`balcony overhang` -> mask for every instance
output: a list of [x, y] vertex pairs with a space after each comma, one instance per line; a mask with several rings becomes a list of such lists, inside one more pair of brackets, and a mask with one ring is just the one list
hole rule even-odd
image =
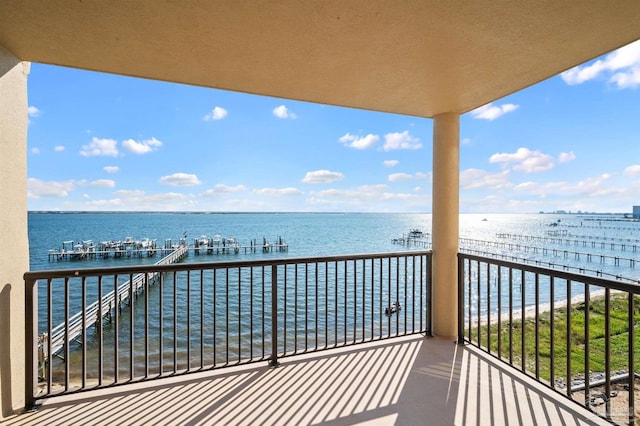
[[468, 2], [359, 0], [349, 1], [192, 1], [188, 3], [156, 0], [93, 2], [58, 0], [36, 1], [7, 0], [0, 3], [0, 44], [23, 60], [229, 90], [379, 111], [429, 117], [446, 112], [463, 113], [502, 97], [640, 38], [640, 1], [620, 0], [613, 5], [602, 1]]

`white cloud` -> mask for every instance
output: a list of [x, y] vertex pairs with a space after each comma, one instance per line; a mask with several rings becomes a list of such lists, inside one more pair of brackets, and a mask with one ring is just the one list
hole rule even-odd
[[201, 184], [201, 182], [195, 174], [179, 173], [174, 173], [174, 174], [161, 177], [159, 182], [170, 186], [193, 186]]
[[464, 138], [461, 140], [461, 144], [464, 145], [466, 145], [471, 144], [472, 140], [469, 138]]
[[330, 183], [338, 181], [343, 179], [344, 177], [343, 173], [326, 170], [319, 170], [307, 172], [305, 176], [302, 180], [302, 182], [307, 183], [312, 183], [316, 184], [323, 183]]
[[152, 202], [165, 202], [169, 201], [182, 200], [189, 196], [181, 193], [171, 192], [166, 193], [158, 193], [145, 196], [145, 201]]
[[186, 194], [175, 192], [158, 193], [148, 194], [141, 190], [119, 190], [114, 192], [115, 198], [95, 200], [89, 202], [77, 203], [66, 203], [70, 208], [92, 210], [102, 210], [109, 209], [118, 210], [123, 209], [127, 210], [150, 211], [171, 211], [188, 210], [198, 203], [193, 194]]
[[567, 198], [609, 196], [619, 194], [625, 190], [618, 188], [606, 187], [605, 185], [613, 176], [607, 173], [593, 177], [590, 177], [576, 183], [560, 182], [536, 183], [538, 182], [524, 182], [514, 187], [514, 190], [536, 195], [545, 198], [553, 196], [561, 196]]
[[624, 175], [628, 177], [636, 177], [640, 176], [640, 165], [633, 165], [626, 167], [624, 170]]
[[377, 184], [373, 185], [362, 185], [356, 188], [360, 192], [366, 193], [375, 192], [383, 192], [388, 190], [389, 186], [385, 184]]
[[393, 167], [397, 166], [400, 162], [397, 160], [385, 160], [383, 163], [385, 167]]
[[492, 155], [489, 159], [489, 163], [503, 163], [503, 166], [507, 166], [508, 164], [515, 163], [511, 169], [525, 173], [536, 173], [551, 170], [554, 166], [554, 158], [539, 151], [532, 151], [521, 146], [515, 153], [497, 153]]
[[290, 187], [285, 188], [268, 188], [256, 189], [252, 192], [259, 195], [274, 196], [294, 196], [304, 194], [296, 188]]
[[55, 152], [61, 152], [65, 150], [65, 147], [60, 145], [59, 146], [55, 146], [54, 149]]
[[482, 106], [471, 111], [472, 118], [478, 119], [493, 120], [498, 118], [505, 114], [516, 110], [520, 106], [518, 105], [509, 103], [498, 106], [489, 103], [489, 104]]
[[563, 163], [571, 161], [575, 159], [576, 157], [572, 150], [571, 152], [563, 152], [559, 154], [558, 161], [559, 163]]
[[139, 190], [117, 190], [119, 191], [115, 191], [115, 195], [120, 197], [127, 198], [139, 198], [144, 196], [145, 195], [145, 191]]
[[228, 114], [227, 110], [221, 107], [217, 106], [215, 106], [210, 113], [204, 116], [204, 120], [207, 121], [216, 120], [221, 120], [225, 118]]
[[413, 179], [413, 175], [405, 173], [395, 173], [389, 175], [388, 178], [389, 181], [394, 182], [406, 180], [411, 180]]
[[419, 172], [415, 174], [414, 175], [406, 173], [394, 173], [389, 175], [387, 179], [391, 182], [394, 182], [410, 180], [417, 179], [423, 179], [427, 177], [426, 173]]
[[620, 89], [629, 88], [635, 88], [640, 86], [640, 65], [636, 65], [635, 67], [626, 72], [620, 72], [615, 74], [611, 77], [610, 82], [615, 83]]
[[514, 186], [509, 182], [510, 173], [508, 170], [498, 173], [492, 173], [478, 169], [468, 169], [461, 172], [460, 177], [460, 186], [465, 189], [476, 189], [480, 188], [501, 189], [508, 188]]
[[[113, 199], [104, 200], [106, 199], [98, 200], [93, 200], [82, 205], [85, 207], [89, 207], [92, 209], [101, 210], [110, 209], [108, 210], [119, 208], [124, 206], [126, 204], [120, 199], [117, 198]], [[83, 197], [86, 198], [88, 197]]]
[[106, 166], [102, 169], [108, 173], [115, 173], [119, 171], [119, 167], [117, 166]]
[[422, 144], [419, 139], [410, 135], [408, 129], [403, 132], [399, 133], [389, 133], [385, 135], [385, 142], [383, 146], [383, 150], [386, 151], [401, 149], [406, 149], [415, 150], [421, 148]]
[[621, 89], [630, 88], [635, 88], [640, 86], [640, 39], [623, 47], [590, 64], [575, 67], [562, 73], [561, 77], [566, 84], [573, 85], [581, 84], [605, 74], [610, 74], [608, 81]]
[[578, 182], [575, 186], [576, 192], [581, 193], [588, 196], [599, 196], [608, 195], [620, 192], [619, 188], [607, 188], [603, 186], [604, 184], [612, 178], [611, 174], [606, 173], [592, 178], [588, 178]]
[[161, 208], [163, 210], [171, 210], [171, 206], [163, 205], [166, 202], [186, 200], [193, 197], [192, 195], [182, 194], [178, 192], [160, 192], [153, 194], [147, 194], [146, 192], [139, 189], [122, 189], [113, 193], [117, 198], [114, 200], [107, 200], [108, 203], [113, 203], [120, 204], [124, 199], [125, 205], [135, 204], [140, 210]]
[[356, 190], [350, 189], [328, 189], [320, 191], [316, 191], [311, 193], [314, 199], [331, 198], [338, 198], [353, 201], [357, 200], [362, 201], [377, 199], [381, 197], [388, 188], [386, 185], [366, 185], [358, 187]]
[[32, 154], [40, 154], [40, 149], [36, 147], [32, 148], [30, 149], [32, 150], [30, 150]]
[[90, 184], [87, 184], [92, 187], [106, 188], [110, 188], [115, 187], [115, 181], [107, 179], [99, 179], [88, 183]]
[[29, 178], [27, 184], [28, 197], [36, 199], [42, 197], [65, 197], [74, 189], [74, 185], [73, 181], [55, 182], [57, 181], [44, 181], [34, 178]]
[[28, 116], [31, 117], [38, 117], [41, 113], [41, 112], [37, 107], [33, 106], [29, 106], [28, 109]]
[[289, 110], [288, 109], [285, 105], [281, 105], [275, 108], [274, 108], [272, 112], [274, 116], [275, 116], [282, 119], [296, 119], [297, 115]]
[[78, 186], [86, 186], [102, 188], [110, 188], [115, 187], [115, 181], [107, 179], [100, 179], [93, 181], [89, 181], [85, 179], [80, 180], [75, 182]]
[[247, 188], [243, 185], [230, 186], [222, 184], [217, 184], [212, 188], [207, 190], [201, 195], [209, 197], [220, 194], [225, 194], [238, 192], [247, 190]]
[[87, 145], [83, 145], [80, 151], [80, 155], [87, 157], [96, 156], [111, 156], [116, 157], [118, 154], [117, 141], [112, 139], [104, 139], [93, 137], [91, 142]]
[[168, 211], [172, 211], [183, 210], [193, 205], [193, 195], [174, 192], [148, 194], [141, 190], [119, 190], [114, 192], [116, 198], [108, 199], [95, 200], [88, 203], [84, 203], [78, 207], [93, 209], [118, 209], [123, 208], [127, 210]]
[[581, 84], [586, 81], [590, 80], [598, 76], [604, 69], [603, 61], [599, 60], [594, 63], [588, 66], [578, 66], [561, 73], [561, 77], [568, 85], [572, 85]]
[[149, 153], [158, 149], [162, 146], [162, 142], [158, 140], [154, 136], [150, 139], [138, 142], [132, 139], [129, 139], [122, 142], [122, 146], [125, 150], [134, 154], [140, 155]]
[[373, 147], [379, 142], [380, 138], [378, 135], [370, 134], [363, 137], [360, 137], [347, 133], [338, 140], [343, 143], [347, 146], [351, 148], [362, 150]]
[[415, 208], [423, 209], [428, 205], [429, 199], [428, 194], [408, 193], [398, 193], [390, 192], [388, 186], [384, 184], [377, 185], [366, 185], [360, 186], [355, 189], [329, 189], [311, 192], [306, 201], [309, 205], [318, 206], [322, 206], [324, 209], [331, 210], [348, 207], [357, 211], [397, 211], [398, 201], [406, 202], [406, 206], [412, 206]]
[[536, 188], [537, 188], [541, 186], [541, 185], [535, 182], [529, 181], [527, 181], [514, 186], [513, 189], [517, 191], [535, 192]]

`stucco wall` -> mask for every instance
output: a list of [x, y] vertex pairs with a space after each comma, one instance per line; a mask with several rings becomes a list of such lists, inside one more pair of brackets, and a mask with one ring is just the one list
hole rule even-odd
[[24, 287], [22, 276], [29, 268], [27, 217], [27, 128], [28, 124], [27, 105], [27, 78], [31, 64], [19, 60], [0, 45], [0, 236], [2, 240], [0, 247], [0, 420], [24, 405]]

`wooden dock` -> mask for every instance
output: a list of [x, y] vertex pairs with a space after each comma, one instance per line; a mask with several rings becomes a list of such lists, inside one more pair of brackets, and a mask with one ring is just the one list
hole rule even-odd
[[407, 234], [403, 234], [401, 237], [392, 239], [391, 242], [394, 244], [398, 244], [403, 245], [409, 247], [421, 247], [429, 250], [432, 246], [431, 236], [429, 233], [425, 233], [419, 230], [414, 229]]
[[273, 243], [263, 237], [261, 244], [257, 239], [252, 239], [249, 245], [242, 245], [234, 238], [210, 238], [203, 236], [194, 239], [192, 244], [188, 245], [185, 238], [181, 238], [177, 244], [171, 239], [165, 240], [164, 246], [158, 246], [155, 240], [134, 241], [125, 239], [125, 241], [105, 241], [96, 245], [90, 240], [80, 242], [66, 241], [62, 243], [62, 248], [49, 250], [48, 261], [69, 261], [88, 260], [100, 258], [104, 259], [113, 258], [153, 257], [159, 254], [163, 256], [173, 252], [178, 247], [185, 247], [196, 255], [205, 254], [209, 255], [267, 253], [288, 251], [288, 244], [280, 237]]
[[251, 240], [249, 245], [242, 245], [233, 238], [217, 240], [215, 239], [204, 239], [202, 238], [194, 240], [194, 244], [191, 248], [196, 255], [201, 254], [237, 254], [242, 252], [245, 254], [263, 252], [261, 253], [280, 252], [284, 252], [288, 251], [288, 244], [279, 236], [276, 243], [271, 243], [264, 238], [260, 244], [256, 239]]
[[[66, 342], [71, 342], [83, 334], [86, 330], [105, 318], [110, 318], [113, 310], [119, 308], [122, 303], [130, 303], [129, 298], [131, 294], [137, 294], [144, 289], [145, 282], [154, 283], [158, 279], [159, 273], [142, 273], [138, 274], [118, 287], [117, 292], [113, 291], [105, 295], [101, 299], [86, 307], [84, 311], [78, 312], [51, 330], [51, 340], [47, 333], [40, 334], [38, 339], [39, 361], [41, 365], [48, 359], [49, 353], [56, 356], [65, 346]], [[154, 264], [156, 265], [171, 264], [181, 262], [188, 254], [189, 248], [185, 246], [180, 246], [175, 248], [166, 256]]]

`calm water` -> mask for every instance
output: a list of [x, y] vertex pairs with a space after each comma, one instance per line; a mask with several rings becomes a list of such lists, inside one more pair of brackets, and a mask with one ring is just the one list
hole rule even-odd
[[[124, 265], [128, 262], [140, 263], [140, 259], [118, 259], [77, 262], [48, 262], [48, 252], [52, 249], [60, 249], [63, 241], [92, 240], [96, 243], [111, 240], [124, 240], [127, 236], [137, 240], [145, 238], [156, 239], [161, 246], [166, 238], [176, 241], [186, 233], [189, 242], [200, 235], [234, 237], [242, 244], [249, 244], [251, 239], [275, 241], [280, 236], [290, 244], [288, 253], [273, 253], [264, 255], [270, 257], [283, 256], [296, 257], [339, 254], [350, 254], [397, 251], [404, 248], [391, 243], [392, 239], [400, 236], [413, 228], [418, 228], [427, 233], [431, 233], [431, 214], [326, 214], [320, 213], [256, 214], [131, 213], [77, 214], [31, 214], [29, 219], [30, 268], [35, 270]], [[501, 233], [536, 236], [545, 236], [551, 231], [566, 232], [571, 239], [597, 238], [611, 242], [626, 241], [628, 246], [634, 242], [640, 245], [640, 222], [613, 221], [614, 217], [605, 216], [532, 214], [481, 215], [469, 214], [460, 216], [460, 235], [464, 238], [491, 241], [508, 241], [496, 236]], [[564, 249], [635, 258], [637, 254], [631, 251], [565, 246]], [[634, 268], [615, 268], [623, 276], [640, 276]], [[258, 258], [263, 254], [233, 256], [237, 259]], [[559, 226], [548, 226], [554, 222]], [[540, 246], [545, 244], [529, 243]]]
[[[391, 243], [391, 239], [417, 227], [429, 232], [430, 217], [426, 215], [344, 214], [203, 214], [132, 213], [128, 214], [29, 214], [30, 261], [32, 270], [118, 266], [156, 262], [161, 256], [149, 258], [114, 258], [77, 261], [49, 261], [49, 250], [62, 249], [62, 241], [104, 241], [148, 238], [157, 240], [161, 247], [167, 238], [176, 242], [186, 234], [188, 244], [201, 235], [235, 237], [241, 245], [249, 245], [251, 240], [276, 242], [280, 237], [289, 244], [289, 252], [188, 256], [185, 262], [313, 256], [397, 251], [404, 248]], [[239, 352], [246, 358], [251, 334], [258, 342], [264, 333], [270, 334], [269, 325], [263, 318], [270, 319], [269, 295], [265, 307], [261, 303], [261, 284], [251, 284], [243, 274], [241, 284], [235, 272], [231, 272], [229, 288], [225, 284], [224, 270], [213, 288], [212, 271], [206, 271], [204, 278], [206, 287], [201, 297], [197, 280], [188, 291], [182, 276], [174, 291], [171, 275], [163, 283], [164, 292], [161, 296], [157, 285], [150, 288], [148, 296], [149, 336], [148, 344], [152, 363], [157, 363], [160, 345], [169, 350], [175, 345], [179, 353], [177, 362], [184, 366], [186, 359], [185, 352], [190, 348], [196, 353], [201, 343], [209, 357], [206, 362], [225, 362], [228, 358], [237, 359]], [[296, 301], [293, 289], [289, 289], [288, 306], [299, 305], [298, 325], [312, 330], [321, 328], [313, 313], [307, 317], [302, 308], [315, 305], [317, 300], [321, 311], [325, 304], [352, 297], [353, 272], [349, 272], [349, 290], [341, 285], [325, 293], [324, 287], [311, 284], [310, 288], [300, 288]], [[105, 323], [103, 332], [105, 371], [113, 367], [113, 339], [119, 340], [120, 372], [125, 374], [129, 344], [129, 309], [124, 308], [120, 317], [117, 337], [112, 323]], [[363, 316], [374, 317], [371, 307], [347, 314], [342, 305], [327, 319], [333, 324], [339, 315], [341, 328], [344, 320], [344, 334], [351, 338], [354, 323]], [[144, 353], [144, 335], [138, 335], [144, 328], [144, 304], [134, 303], [136, 312], [134, 329], [136, 353]], [[61, 323], [64, 317], [63, 286], [54, 283], [52, 325]], [[88, 333], [89, 375], [95, 377], [97, 352], [100, 343], [94, 333]], [[46, 284], [40, 282], [39, 332], [46, 331]], [[293, 315], [289, 312], [287, 333], [288, 346], [298, 337], [298, 343], [306, 345], [303, 329], [294, 334]], [[71, 314], [79, 311], [79, 289], [70, 292]], [[97, 299], [96, 282], [87, 282], [88, 304]], [[78, 345], [72, 345], [71, 364], [80, 363]], [[335, 333], [331, 336], [311, 335], [310, 339], [341, 339]], [[54, 371], [62, 372], [59, 360], [54, 359]], [[200, 302], [204, 307], [204, 321], [200, 321]], [[189, 296], [193, 302], [191, 312], [186, 307]], [[173, 354], [167, 352], [165, 362], [172, 362]], [[141, 368], [143, 361], [136, 356], [136, 366]], [[250, 300], [254, 313], [247, 316]], [[382, 326], [377, 314], [376, 330]], [[103, 294], [113, 289], [105, 284]], [[331, 273], [320, 271], [320, 279]], [[256, 346], [256, 354], [265, 350]], [[404, 312], [414, 313], [405, 306]], [[173, 321], [175, 307], [177, 321]], [[201, 330], [205, 337], [200, 341]], [[373, 295], [366, 293], [368, 299]]]
[[[63, 241], [72, 240], [76, 241], [89, 240], [96, 242], [112, 240], [123, 240], [128, 236], [138, 240], [145, 238], [156, 239], [161, 246], [166, 238], [176, 241], [186, 233], [189, 242], [200, 235], [234, 237], [242, 244], [248, 245], [253, 238], [261, 242], [263, 237], [272, 242], [281, 237], [289, 243], [289, 253], [271, 253], [268, 257], [283, 256], [297, 257], [336, 254], [383, 252], [398, 250], [398, 246], [391, 244], [391, 239], [414, 227], [419, 227], [426, 231], [430, 229], [430, 216], [417, 214], [186, 214], [164, 213], [141, 213], [117, 214], [29, 214], [30, 265], [32, 270], [70, 267], [74, 268], [108, 264], [114, 266], [125, 264], [123, 259], [106, 261], [74, 263], [70, 265], [65, 262], [48, 262], [49, 249], [60, 249]], [[262, 254], [233, 256], [234, 259], [251, 258], [260, 258]], [[188, 260], [195, 261], [192, 256]], [[138, 259], [131, 262], [139, 263]]]
[[[287, 257], [296, 257], [387, 252], [408, 250], [404, 246], [393, 244], [391, 240], [417, 228], [426, 233], [431, 233], [431, 216], [426, 214], [362, 214], [284, 213], [243, 214], [148, 213], [57, 214], [31, 214], [29, 216], [30, 270], [77, 268], [153, 263], [161, 257], [115, 258], [78, 261], [49, 261], [49, 250], [61, 249], [63, 241], [93, 240], [96, 244], [101, 241], [148, 238], [157, 240], [160, 247], [167, 238], [176, 242], [186, 234], [188, 244], [200, 235], [234, 237], [243, 245], [249, 245], [251, 240], [276, 242], [280, 237], [289, 244], [289, 252], [280, 252], [230, 255], [190, 256], [184, 262]], [[515, 256], [520, 259], [538, 260], [543, 266], [550, 263], [595, 271], [632, 280], [640, 279], [640, 262], [636, 268], [628, 259], [640, 259], [640, 222], [622, 220], [621, 216], [605, 215], [592, 215], [509, 214], [479, 215], [469, 214], [460, 216], [460, 238], [475, 240], [461, 242], [461, 248]], [[521, 236], [541, 238], [555, 235], [559, 239], [580, 241], [579, 245], [530, 239], [525, 241]], [[611, 258], [602, 262], [595, 257], [588, 261], [585, 255], [575, 256], [576, 252], [607, 256]], [[482, 245], [482, 241], [520, 244], [521, 247], [494, 246]], [[613, 262], [612, 256], [621, 257], [618, 266]], [[537, 251], [525, 250], [525, 246], [541, 248]], [[542, 246], [549, 249], [545, 254], [541, 251]], [[634, 245], [638, 245], [638, 252], [632, 249]]]
[[[426, 214], [324, 214], [320, 213], [262, 214], [121, 213], [97, 214], [32, 214], [29, 219], [30, 267], [34, 270], [119, 266], [157, 262], [161, 256], [142, 258], [101, 259], [80, 261], [50, 261], [48, 254], [51, 249], [61, 249], [63, 241], [93, 240], [96, 244], [101, 241], [148, 238], [157, 240], [160, 247], [167, 238], [176, 242], [186, 234], [188, 244], [201, 235], [235, 237], [241, 245], [248, 245], [252, 239], [274, 242], [280, 237], [289, 244], [288, 252], [259, 253], [253, 254], [189, 256], [184, 262], [314, 256], [405, 251], [407, 247], [393, 244], [392, 240], [417, 227], [427, 234], [431, 232], [431, 216]], [[635, 259], [640, 254], [630, 249], [636, 243], [640, 249], [640, 223], [620, 220], [611, 216], [565, 215], [460, 215], [460, 237], [478, 241], [461, 244], [462, 248], [505, 254], [552, 263], [597, 270], [631, 279], [640, 279], [640, 262], [636, 268], [623, 261], [618, 266], [611, 262], [587, 262], [586, 256], [562, 255], [563, 251], [599, 254]], [[184, 300], [164, 297], [161, 303], [156, 288], [149, 293], [149, 317], [157, 317], [160, 304], [164, 310], [164, 337], [173, 335], [173, 306], [179, 306], [177, 315], [183, 319], [175, 333], [178, 339], [184, 339], [187, 329], [197, 336], [200, 330], [189, 323], [183, 311]], [[519, 243], [523, 246], [558, 248], [557, 254], [528, 251], [502, 246], [494, 247], [483, 245], [482, 241]], [[523, 240], [512, 235], [535, 237], [555, 235], [583, 242], [579, 245]], [[240, 303], [247, 303], [250, 297], [247, 289], [229, 288], [229, 292], [242, 293], [242, 302], [232, 296], [228, 306], [219, 305], [220, 315], [229, 307], [233, 316]], [[53, 316], [55, 326], [64, 316], [60, 295], [54, 291]], [[39, 321], [41, 331], [46, 325], [43, 289], [39, 292], [41, 303]], [[123, 314], [120, 334], [125, 348], [128, 330], [127, 316]], [[203, 303], [211, 307], [222, 302], [214, 302], [213, 290], [202, 297]], [[113, 339], [114, 330], [107, 325], [104, 330], [105, 340]], [[324, 300], [338, 295], [323, 294], [321, 290], [312, 296]], [[158, 322], [149, 324], [151, 336], [158, 335]], [[149, 343], [152, 354], [159, 346], [159, 341], [152, 338]], [[205, 323], [210, 324], [215, 321], [207, 307]], [[243, 318], [238, 327], [246, 331], [249, 326]], [[213, 339], [218, 345], [218, 336], [206, 343], [207, 349], [214, 346]], [[195, 325], [199, 322], [197, 310], [192, 314]], [[226, 290], [216, 288], [221, 300]], [[237, 342], [225, 341], [225, 345], [237, 346]], [[87, 291], [96, 299], [96, 289]], [[227, 313], [220, 323], [226, 327]], [[252, 331], [259, 335], [263, 331], [259, 327]], [[533, 303], [531, 291], [526, 303]], [[581, 290], [578, 286], [571, 294], [576, 295]], [[89, 345], [97, 346], [90, 335]], [[177, 346], [191, 345], [180, 340]], [[136, 345], [144, 338], [137, 336]], [[200, 295], [194, 295], [194, 300], [200, 300]], [[111, 365], [107, 356], [104, 363]], [[72, 314], [79, 309], [71, 308]]]

